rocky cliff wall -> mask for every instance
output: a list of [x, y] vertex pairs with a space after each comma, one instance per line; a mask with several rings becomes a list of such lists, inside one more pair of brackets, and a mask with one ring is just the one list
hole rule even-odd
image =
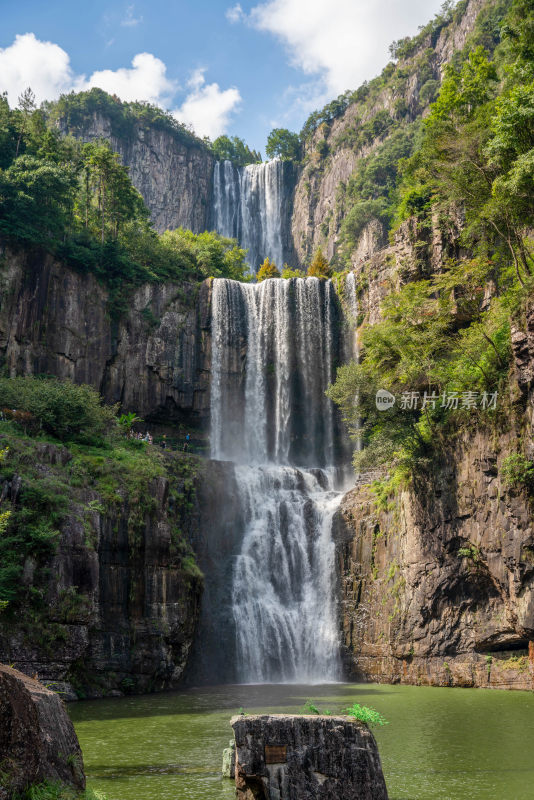
[[[32, 457], [41, 478], [54, 485], [69, 480], [68, 508], [60, 524], [57, 549], [46, 565], [45, 605], [13, 615], [4, 611], [0, 621], [0, 662], [10, 663], [28, 675], [36, 675], [69, 698], [152, 691], [176, 687], [183, 679], [197, 625], [204, 579], [193, 555], [193, 546], [210, 531], [219, 508], [204, 502], [221, 483], [221, 465], [170, 452], [165, 457], [165, 475], [150, 481], [132, 496], [119, 488], [111, 498], [97, 485], [76, 480], [76, 455], [66, 447], [38, 442], [32, 443]], [[27, 479], [16, 474], [0, 483], [0, 496], [5, 508], [18, 509]], [[43, 565], [30, 555], [24, 560], [23, 586], [42, 590]], [[104, 469], [105, 453], [96, 457], [95, 470]], [[8, 441], [1, 439], [0, 448]]]
[[210, 286], [207, 281], [199, 287], [187, 284], [149, 284], [139, 288], [131, 297], [127, 314], [118, 322], [111, 319], [108, 312], [107, 293], [92, 274], [83, 275], [70, 270], [39, 251], [13, 251], [0, 247], [0, 365], [10, 374], [48, 374], [91, 385], [100, 391], [108, 403], [120, 402], [124, 411], [134, 411], [145, 420], [201, 426], [209, 419]]
[[389, 496], [387, 504], [379, 504], [371, 489], [372, 476], [361, 476], [358, 486], [345, 496], [336, 526], [343, 648], [348, 672], [358, 678], [382, 682], [534, 689], [534, 543], [533, 498], [527, 489], [511, 488], [503, 479], [503, 462], [508, 455], [522, 451], [532, 459], [534, 444], [532, 433], [534, 354], [534, 309], [512, 335], [516, 365], [509, 397], [499, 401], [510, 405], [505, 418], [493, 429], [469, 431], [459, 437], [451, 430], [449, 442], [444, 443], [442, 460], [425, 475], [417, 476], [410, 487]]
[[[460, 19], [444, 27], [434, 43], [429, 35], [410, 59], [398, 62], [397, 78], [384, 81], [384, 86], [369, 100], [353, 102], [342, 115], [328, 124], [323, 122], [306, 143], [303, 163], [295, 191], [291, 230], [298, 263], [305, 263], [318, 246], [322, 246], [328, 258], [332, 258], [337, 249], [340, 227], [347, 210], [343, 199], [346, 184], [363, 159], [375, 150], [385, 139], [388, 134], [380, 135], [366, 144], [352, 144], [363, 126], [383, 111], [387, 112], [396, 123], [405, 125], [425, 115], [428, 110], [428, 99], [420, 94], [423, 86], [429, 80], [441, 80], [445, 64], [450, 60], [454, 52], [462, 48], [473, 29], [481, 9], [489, 5], [487, 0], [469, 0]], [[372, 251], [387, 244], [382, 225], [376, 220], [371, 245]], [[371, 255], [368, 242], [363, 241], [363, 252], [357, 247], [352, 259], [358, 264], [360, 257]], [[361, 235], [362, 241], [369, 238], [369, 229]]]
[[132, 182], [142, 195], [149, 210], [155, 228], [159, 231], [184, 227], [197, 233], [207, 229], [211, 199], [213, 167], [214, 161], [213, 156], [200, 140], [187, 142], [171, 132], [154, 126], [137, 123], [124, 135], [118, 135], [113, 130], [111, 120], [102, 114], [95, 113], [80, 129], [70, 130], [62, 124], [63, 133], [71, 133], [85, 141], [103, 138], [108, 140], [113, 148], [120, 156], [123, 164], [128, 167]]

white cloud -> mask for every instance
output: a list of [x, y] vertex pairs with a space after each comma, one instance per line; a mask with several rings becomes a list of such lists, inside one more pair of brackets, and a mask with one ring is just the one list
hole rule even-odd
[[253, 27], [276, 35], [287, 47], [292, 65], [300, 69], [306, 74], [320, 77], [325, 92], [332, 96], [349, 89], [355, 89], [365, 80], [380, 72], [388, 58], [388, 47], [392, 40], [416, 33], [418, 25], [426, 23], [442, 4], [441, 0], [335, 0], [270, 0], [253, 8], [247, 20]]
[[240, 4], [238, 3], [232, 7], [228, 8], [225, 15], [228, 20], [233, 24], [245, 19], [246, 17]]
[[142, 100], [161, 105], [166, 103], [175, 94], [177, 87], [176, 83], [168, 78], [166, 74], [166, 64], [150, 53], [139, 53], [132, 59], [132, 68], [120, 68], [116, 70], [104, 70], [94, 72], [87, 81], [83, 78], [77, 81], [76, 88], [80, 90], [98, 87], [111, 94], [116, 94], [124, 101]]
[[180, 121], [186, 124], [191, 125], [198, 135], [215, 138], [226, 130], [232, 113], [236, 110], [241, 101], [241, 96], [239, 91], [235, 86], [223, 91], [217, 83], [206, 84], [204, 75], [205, 69], [196, 69], [189, 80], [188, 85], [191, 91], [179, 109], [173, 112], [175, 117]]
[[143, 22], [143, 16], [135, 17], [134, 12], [135, 8], [133, 4], [127, 7], [126, 11], [126, 15], [121, 21], [121, 26], [126, 27], [134, 27]]
[[38, 105], [43, 100], [56, 98], [63, 92], [69, 91], [75, 79], [71, 68], [68, 54], [59, 46], [50, 42], [38, 40], [32, 32], [21, 35], [17, 35], [13, 43], [0, 51], [0, 91], [7, 91], [9, 101], [12, 106], [17, 104], [18, 97], [29, 85], [34, 91]]
[[[177, 82], [168, 77], [165, 63], [151, 53], [139, 53], [133, 59], [130, 67], [95, 71], [88, 77], [73, 73], [68, 53], [56, 44], [38, 40], [33, 33], [16, 36], [14, 43], [0, 51], [0, 91], [7, 91], [10, 105], [16, 106], [19, 95], [28, 87], [32, 87], [39, 105], [43, 100], [55, 100], [62, 94], [72, 90], [80, 91], [98, 87], [127, 101], [137, 100], [150, 102], [165, 108], [171, 107], [179, 87]], [[172, 112], [179, 120], [192, 126], [198, 135], [216, 137], [226, 130], [231, 115], [242, 101], [238, 88], [221, 89], [218, 83], [206, 83], [203, 68], [193, 73], [188, 83], [188, 92], [180, 108]]]

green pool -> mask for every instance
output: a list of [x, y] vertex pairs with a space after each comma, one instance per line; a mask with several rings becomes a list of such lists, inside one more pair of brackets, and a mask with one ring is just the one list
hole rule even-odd
[[338, 712], [355, 700], [377, 708], [391, 723], [375, 730], [391, 800], [524, 800], [534, 797], [534, 693], [419, 687], [333, 684], [321, 686], [225, 686], [130, 698], [82, 702], [68, 706], [83, 750], [89, 787], [105, 792], [109, 800], [220, 800], [234, 798], [232, 784], [220, 777], [221, 754], [231, 736], [229, 717], [243, 708], [248, 713], [302, 711], [306, 699], [312, 699], [320, 708]]

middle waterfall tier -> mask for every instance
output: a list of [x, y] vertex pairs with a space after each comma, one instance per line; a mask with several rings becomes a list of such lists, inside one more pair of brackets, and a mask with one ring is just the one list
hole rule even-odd
[[298, 278], [289, 280], [271, 279], [255, 285], [220, 279], [213, 282], [212, 309], [211, 451], [213, 458], [249, 464], [271, 463], [307, 467], [329, 467], [338, 463], [339, 422], [332, 403], [324, 394], [334, 377], [335, 365], [341, 361], [341, 314], [334, 289], [330, 281]]

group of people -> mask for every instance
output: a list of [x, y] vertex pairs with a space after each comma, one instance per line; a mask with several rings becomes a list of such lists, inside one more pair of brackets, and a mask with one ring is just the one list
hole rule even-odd
[[153, 437], [148, 431], [144, 434], [140, 432], [130, 431], [130, 438], [140, 441], [143, 441], [150, 444], [153, 444]]
[[[143, 441], [149, 444], [154, 444], [153, 436], [148, 431], [144, 434], [141, 432], [130, 431], [129, 437], [139, 441]], [[184, 440], [183, 447], [184, 452], [188, 451], [191, 444], [191, 437], [189, 433], [187, 433]], [[168, 444], [166, 434], [163, 434], [161, 439], [159, 443], [162, 449], [167, 449]]]

